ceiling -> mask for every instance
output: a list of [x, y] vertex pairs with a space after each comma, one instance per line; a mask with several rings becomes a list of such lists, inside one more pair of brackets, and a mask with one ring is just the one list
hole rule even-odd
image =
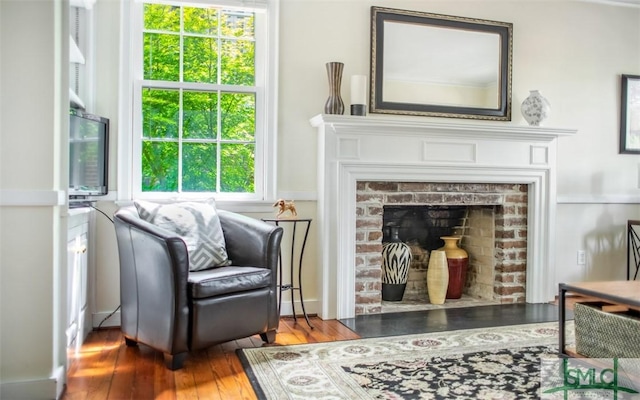
[[595, 2], [611, 3], [623, 5], [631, 5], [640, 6], [640, 0], [604, 0], [600, 1], [597, 1]]

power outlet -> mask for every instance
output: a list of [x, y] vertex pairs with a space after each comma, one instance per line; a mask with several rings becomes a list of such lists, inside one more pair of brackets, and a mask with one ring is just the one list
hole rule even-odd
[[580, 265], [586, 265], [586, 255], [585, 251], [581, 250], [580, 249], [577, 253], [577, 264]]

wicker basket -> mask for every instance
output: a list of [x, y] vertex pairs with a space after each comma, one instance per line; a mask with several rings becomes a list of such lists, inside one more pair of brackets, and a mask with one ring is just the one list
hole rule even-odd
[[601, 307], [607, 303], [596, 302], [594, 303], [576, 303], [574, 310], [576, 352], [584, 356], [592, 358], [640, 358], [640, 315], [638, 311], [631, 310], [624, 312], [604, 312]]

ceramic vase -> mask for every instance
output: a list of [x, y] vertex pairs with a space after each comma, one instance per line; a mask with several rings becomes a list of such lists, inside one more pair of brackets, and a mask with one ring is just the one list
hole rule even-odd
[[446, 243], [443, 247], [439, 249], [445, 251], [448, 266], [449, 280], [446, 296], [447, 299], [460, 299], [465, 285], [469, 259], [466, 251], [458, 246], [460, 238], [459, 236], [444, 236], [440, 238]]
[[340, 62], [330, 62], [326, 64], [329, 86], [329, 96], [325, 104], [324, 109], [325, 114], [344, 114], [344, 104], [340, 92], [344, 64]]
[[389, 227], [390, 231], [390, 237], [388, 241], [383, 243], [382, 254], [382, 300], [387, 301], [401, 301], [405, 291], [408, 278], [408, 273], [412, 258], [412, 254], [409, 246], [400, 240], [398, 234], [398, 227]]
[[445, 252], [442, 250], [433, 250], [430, 254], [427, 275], [427, 286], [430, 304], [444, 304], [448, 285], [449, 277], [447, 261]]
[[534, 126], [540, 126], [544, 120], [545, 120], [549, 117], [551, 109], [550, 104], [547, 99], [540, 94], [538, 90], [531, 90], [529, 95], [523, 102], [521, 106], [521, 111], [523, 116], [529, 125]]

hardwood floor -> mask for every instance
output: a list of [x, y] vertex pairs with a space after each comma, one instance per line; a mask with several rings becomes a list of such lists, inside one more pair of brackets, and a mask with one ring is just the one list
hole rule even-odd
[[[91, 332], [79, 353], [69, 355], [70, 359], [67, 387], [62, 399], [66, 400], [105, 399], [133, 399], [137, 400], [158, 399], [257, 399], [235, 351], [239, 348], [259, 347], [265, 345], [258, 335], [252, 337], [221, 344], [202, 351], [190, 353], [183, 369], [174, 372], [165, 368], [162, 354], [143, 345], [127, 348], [119, 329], [105, 329]], [[281, 318], [275, 346], [357, 339], [361, 337], [337, 320], [325, 320], [315, 317], [310, 318], [315, 329], [310, 329], [302, 317], [295, 323], [291, 317]], [[371, 321], [377, 316], [359, 316], [354, 321], [344, 320], [347, 325], [362, 332], [363, 336], [380, 336], [411, 333], [411, 318], [419, 317], [422, 321], [420, 327], [421, 331], [461, 329], [455, 322], [454, 314], [461, 310], [453, 310], [444, 327], [435, 327], [429, 324], [430, 316], [424, 316], [419, 312], [408, 313], [405, 320], [386, 321], [388, 316], [378, 316], [379, 322]], [[548, 319], [549, 310], [541, 312], [518, 312], [519, 317], [510, 316], [505, 323], [504, 312], [498, 316], [484, 314], [477, 318], [490, 321], [489, 325], [503, 325], [507, 322], [516, 324], [521, 323], [540, 322], [540, 318]], [[589, 300], [583, 297], [567, 297], [566, 310], [572, 310], [575, 302]], [[469, 326], [473, 322], [472, 313], [468, 308], [464, 325]], [[402, 326], [402, 332], [396, 330], [397, 326]], [[373, 333], [368, 335], [367, 329]]]
[[[265, 345], [258, 335], [252, 337], [221, 344], [202, 351], [190, 353], [183, 369], [174, 372], [165, 368], [162, 354], [143, 345], [135, 347], [127, 347], [119, 329], [105, 329], [91, 332], [81, 350], [75, 354], [69, 354], [71, 359], [66, 390], [61, 399], [67, 400], [102, 399], [133, 399], [137, 400], [156, 399], [257, 399], [235, 351], [239, 348], [259, 347]], [[302, 317], [294, 324], [293, 318], [281, 318], [275, 346], [355, 339], [360, 337], [336, 320], [324, 321], [314, 316], [310, 321], [316, 329], [310, 329]]]

